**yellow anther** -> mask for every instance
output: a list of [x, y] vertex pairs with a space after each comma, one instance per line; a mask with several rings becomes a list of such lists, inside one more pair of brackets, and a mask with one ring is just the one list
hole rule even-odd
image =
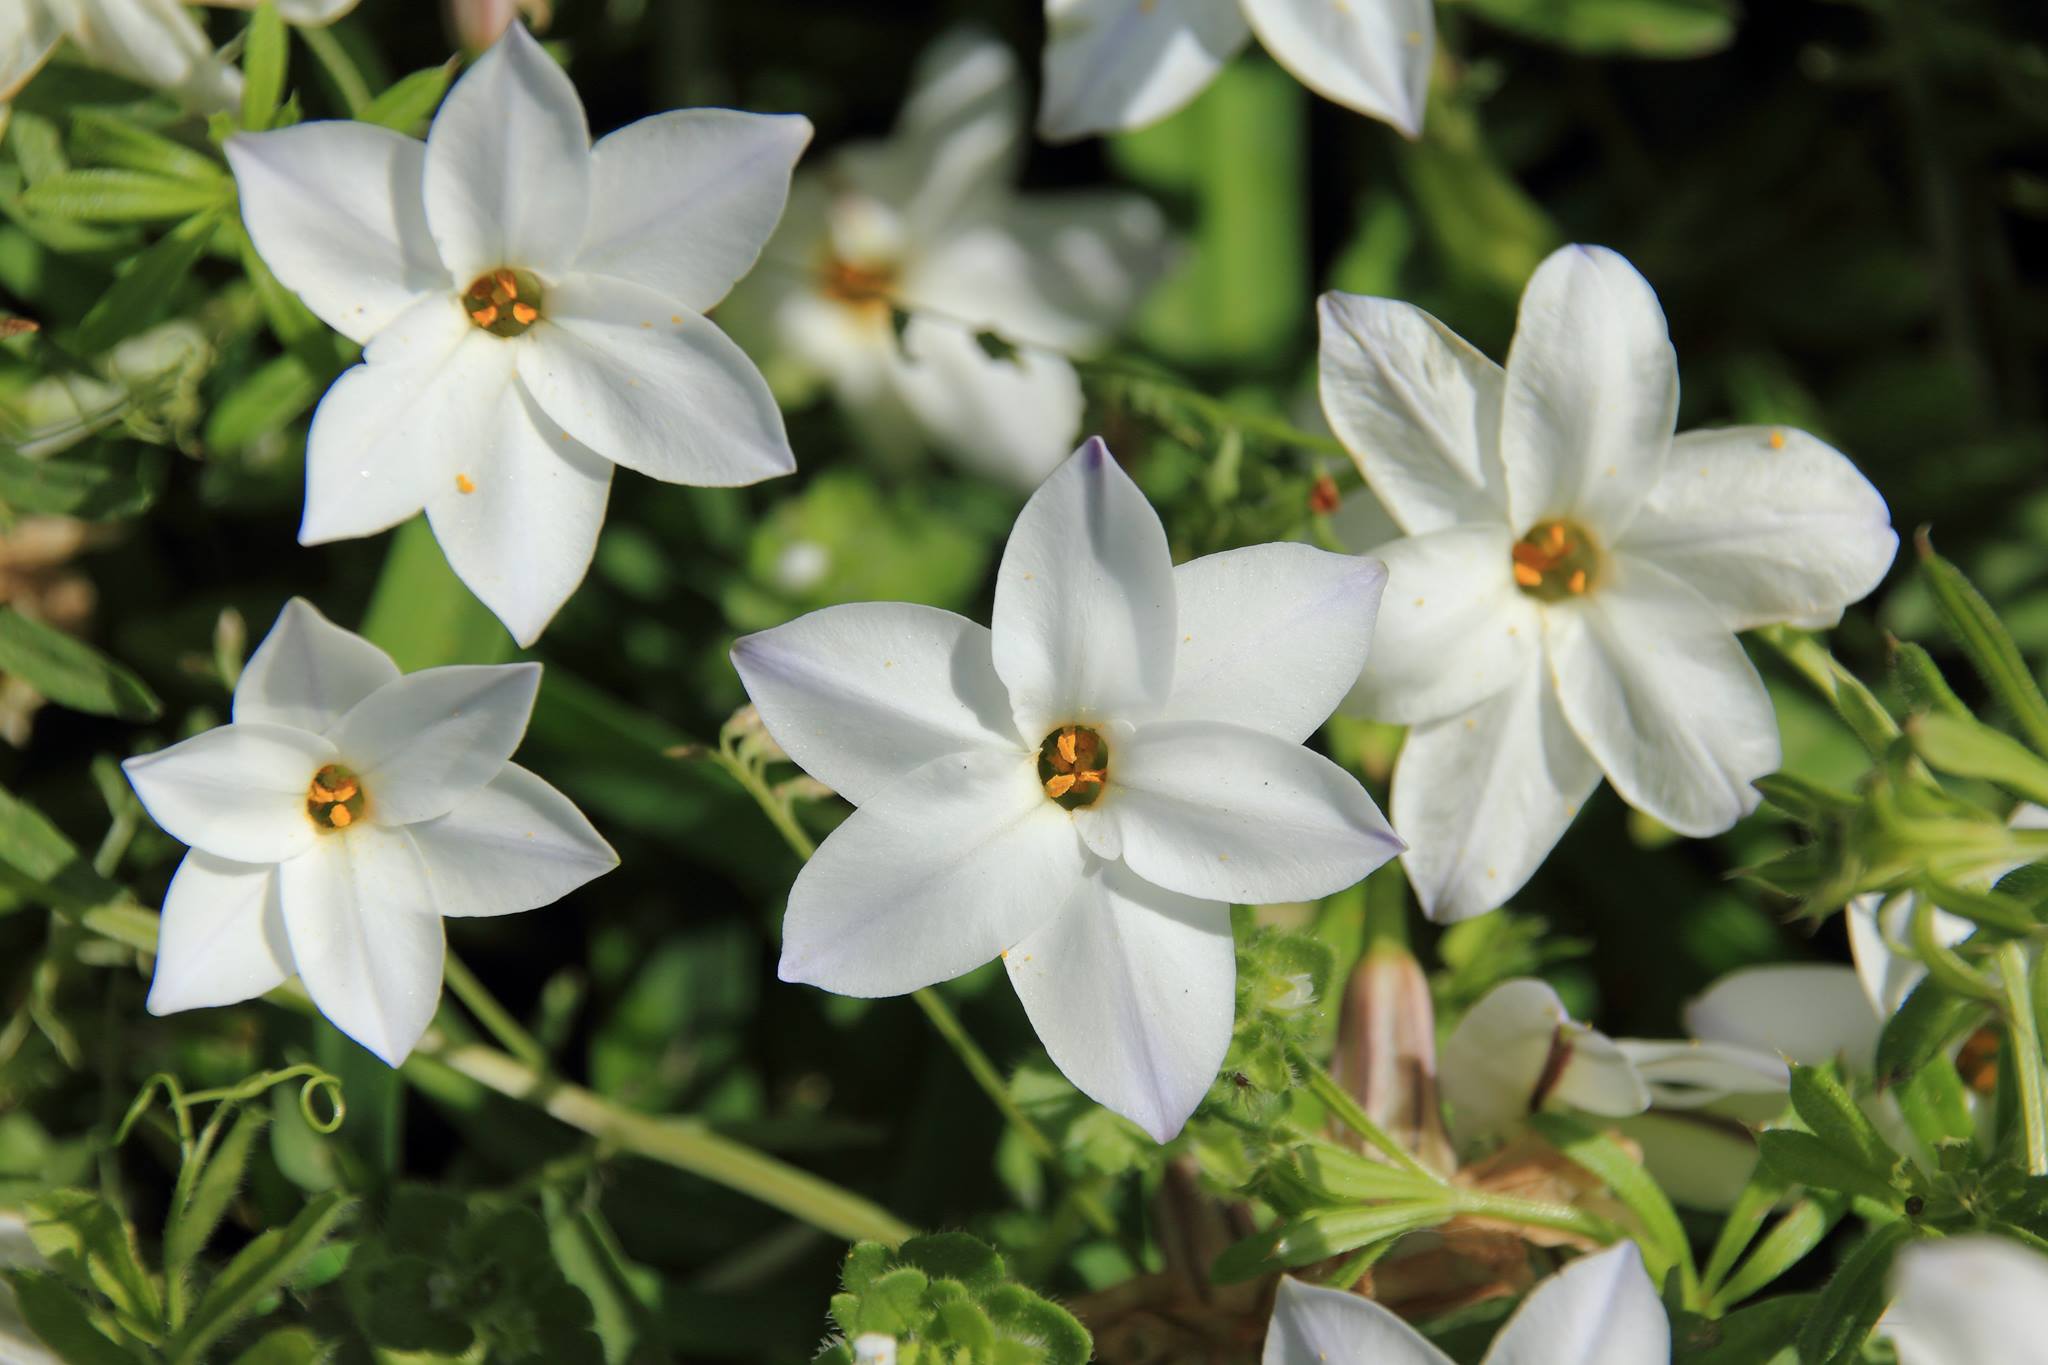
[[543, 299], [539, 280], [528, 272], [506, 267], [499, 267], [478, 277], [463, 293], [462, 301], [465, 311], [474, 325], [495, 335], [508, 338], [521, 335], [540, 318]]
[[459, 472], [455, 477], [455, 483], [459, 493], [470, 494], [475, 492], [477, 486], [471, 478], [465, 474]]
[[1572, 572], [1567, 581], [1568, 591], [1575, 595], [1581, 595], [1586, 591], [1588, 584], [1588, 577], [1585, 569], [1577, 569]]
[[1529, 588], [1539, 585], [1542, 581], [1542, 572], [1528, 564], [1517, 561], [1513, 565], [1513, 574], [1517, 583], [1522, 587]]
[[474, 324], [479, 328], [488, 329], [495, 324], [499, 317], [499, 309], [494, 303], [471, 312], [470, 316]]
[[1046, 795], [1054, 799], [1066, 796], [1076, 784], [1078, 776], [1072, 773], [1056, 775], [1045, 782]]
[[1075, 765], [1078, 737], [1076, 732], [1071, 728], [1061, 732], [1057, 742], [1057, 750], [1062, 761], [1068, 765]]
[[363, 816], [367, 796], [355, 774], [338, 764], [327, 764], [315, 772], [307, 788], [306, 805], [308, 816], [318, 830], [325, 832], [346, 829]]
[[337, 805], [328, 812], [328, 819], [332, 826], [338, 829], [345, 828], [351, 824], [353, 818], [345, 805]]
[[1591, 539], [1579, 526], [1560, 520], [1552, 520], [1537, 525], [1512, 546], [1510, 570], [1514, 581], [1521, 590], [1545, 602], [1585, 595], [1596, 583], [1600, 567], [1600, 553]]
[[1064, 726], [1048, 734], [1041, 746], [1038, 761], [1038, 774], [1049, 798], [1069, 810], [1094, 803], [1106, 785], [1108, 749], [1099, 733], [1086, 727]]

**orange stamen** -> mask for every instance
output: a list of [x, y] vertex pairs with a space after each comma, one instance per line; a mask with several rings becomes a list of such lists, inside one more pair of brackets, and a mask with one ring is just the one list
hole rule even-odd
[[1513, 565], [1513, 575], [1517, 584], [1523, 587], [1534, 587], [1540, 584], [1543, 576], [1540, 570], [1518, 559]]
[[469, 494], [476, 491], [476, 485], [466, 474], [458, 473], [455, 479], [456, 487], [461, 494]]
[[1079, 779], [1078, 774], [1058, 774], [1046, 781], [1045, 788], [1048, 796], [1055, 799], [1066, 795], [1076, 784]]
[[499, 317], [500, 311], [496, 305], [492, 304], [473, 311], [470, 315], [475, 325], [481, 328], [487, 328], [495, 324]]
[[524, 302], [515, 302], [512, 306], [512, 312], [515, 319], [523, 325], [531, 325], [538, 317], [538, 310]]
[[329, 821], [335, 828], [346, 828], [354, 819], [345, 805], [336, 805], [326, 814]]

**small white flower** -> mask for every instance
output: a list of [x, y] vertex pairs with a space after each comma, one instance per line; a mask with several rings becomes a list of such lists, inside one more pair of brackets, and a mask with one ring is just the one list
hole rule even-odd
[[1044, 0], [1048, 37], [1043, 63], [1045, 92], [1037, 124], [1042, 137], [1056, 141], [1143, 127], [1173, 114], [1199, 94], [1254, 33], [1278, 63], [1316, 93], [1416, 138], [1420, 132], [1436, 40], [1432, 0], [1062, 0]]
[[451, 566], [523, 644], [533, 641], [587, 572], [616, 464], [664, 481], [717, 486], [745, 485], [794, 469], [780, 413], [754, 364], [703, 315], [752, 264], [782, 212], [792, 165], [812, 133], [807, 119], [702, 108], [649, 116], [591, 144], [582, 106], [567, 76], [517, 24], [451, 90], [424, 143], [364, 123], [320, 122], [232, 139], [227, 146], [249, 232], [267, 266], [330, 326], [364, 345], [364, 358], [323, 397], [309, 433], [303, 544], [374, 534], [425, 510]]
[[[1579, 1259], [1534, 1287], [1495, 1339], [1482, 1365], [1669, 1365], [1670, 1326], [1634, 1242], [1626, 1241]], [[1289, 1276], [1281, 1282], [1262, 1358], [1264, 1365], [1453, 1365], [1450, 1359], [1392, 1311], [1368, 1299], [1341, 1290], [1307, 1285]]]
[[1649, 1090], [1621, 1047], [1601, 1032], [1572, 1019], [1557, 994], [1545, 981], [1522, 977], [1497, 986], [1468, 1010], [1444, 1044], [1440, 1067], [1440, 1087], [1450, 1109], [1451, 1128], [1461, 1144], [1498, 1134], [1532, 1113], [1559, 1106], [1606, 1117], [1638, 1114], [1649, 1105]]
[[898, 1358], [898, 1342], [894, 1337], [880, 1333], [865, 1333], [851, 1342], [856, 1365], [896, 1365]]
[[1648, 284], [1623, 258], [1603, 248], [1569, 247], [1550, 255], [1528, 284], [1506, 369], [1487, 360], [1418, 308], [1391, 300], [1331, 294], [1322, 299], [1321, 394], [1329, 421], [1406, 537], [1375, 549], [1391, 570], [1378, 646], [1348, 707], [1411, 728], [1394, 779], [1392, 815], [1413, 845], [1403, 862], [1428, 914], [1445, 921], [1500, 906], [1540, 864], [1605, 774], [1627, 802], [1683, 834], [1699, 837], [1725, 830], [1759, 800], [1751, 783], [1779, 765], [1778, 731], [1769, 698], [1735, 632], [1770, 623], [1825, 627], [1882, 579], [1898, 543], [1882, 498], [1842, 455], [1802, 431], [1750, 426], [1673, 435], [1679, 381], [1663, 315]]
[[[1023, 92], [1008, 48], [970, 31], [944, 37], [920, 61], [911, 92], [889, 141], [848, 146], [820, 174], [799, 176], [786, 217], [759, 270], [738, 290], [721, 316], [793, 398], [822, 380], [870, 446], [885, 457], [932, 445], [973, 471], [1026, 490], [1035, 488], [1072, 449], [1081, 430], [1084, 400], [1069, 354], [1097, 347], [1128, 315], [1163, 258], [1164, 222], [1149, 201], [1111, 192], [1018, 196], [1013, 185], [1022, 156]], [[990, 355], [976, 338], [983, 328], [1016, 345], [1014, 354]], [[909, 318], [898, 336], [896, 309]]]
[[294, 598], [250, 660], [235, 691], [232, 722], [123, 765], [137, 793], [156, 823], [191, 848], [166, 892], [149, 1010], [155, 1014], [239, 1002], [265, 993], [295, 974], [333, 1025], [395, 1067], [411, 1052], [436, 1010], [443, 973], [443, 916], [489, 916], [543, 907], [617, 864], [617, 856], [566, 797], [509, 758], [525, 732], [540, 673], [535, 664], [435, 668], [404, 676], [383, 652]]
[[1915, 1241], [1898, 1252], [1891, 1275], [1895, 1299], [1878, 1324], [1876, 1335], [1890, 1339], [1903, 1365], [2048, 1365], [2048, 1258], [2014, 1241], [1990, 1235], [1968, 1235], [1948, 1239]]
[[1022, 510], [999, 566], [992, 630], [941, 610], [902, 603], [832, 606], [738, 642], [732, 657], [769, 730], [799, 765], [858, 805], [805, 866], [790, 894], [779, 975], [852, 996], [896, 995], [954, 977], [999, 955], [1050, 1057], [1078, 1088], [1165, 1141], [1179, 1130], [1212, 1081], [1231, 1036], [1236, 966], [1227, 903], [1311, 899], [1351, 885], [1402, 847], [1357, 780], [1302, 745], [1341, 697], [1369, 644], [1381, 566], [1291, 543], [1232, 550], [1173, 567], [1160, 519], [1098, 439], [1059, 468]]

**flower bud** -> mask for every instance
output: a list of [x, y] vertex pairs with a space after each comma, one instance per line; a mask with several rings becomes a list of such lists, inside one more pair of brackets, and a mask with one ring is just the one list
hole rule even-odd
[[[1415, 957], [1400, 944], [1382, 939], [1371, 947], [1346, 983], [1331, 1070], [1334, 1078], [1351, 1093], [1371, 1118], [1431, 1168], [1447, 1172], [1456, 1167], [1438, 1096], [1434, 1015], [1428, 981]], [[1345, 1135], [1356, 1146], [1361, 1142], [1354, 1133]]]

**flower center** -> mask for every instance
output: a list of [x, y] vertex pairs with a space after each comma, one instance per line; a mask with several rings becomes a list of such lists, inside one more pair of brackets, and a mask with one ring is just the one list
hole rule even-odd
[[846, 306], [864, 310], [887, 309], [898, 280], [898, 273], [894, 266], [886, 264], [858, 264], [828, 256], [821, 270], [821, 288], [826, 296]]
[[322, 766], [314, 775], [307, 791], [307, 813], [317, 829], [326, 833], [346, 829], [361, 818], [366, 802], [366, 793], [353, 772], [337, 763]]
[[1511, 548], [1513, 578], [1523, 592], [1547, 603], [1585, 595], [1596, 583], [1600, 570], [1600, 555], [1596, 545], [1583, 529], [1565, 520], [1551, 520], [1537, 524]]
[[1069, 810], [1093, 804], [1101, 795], [1107, 780], [1108, 747], [1098, 732], [1088, 728], [1068, 725], [1055, 730], [1046, 737], [1039, 752], [1038, 773], [1049, 799]]
[[474, 325], [496, 336], [510, 338], [522, 335], [540, 318], [543, 293], [539, 280], [530, 272], [501, 266], [481, 276], [471, 284], [462, 296], [463, 307]]

